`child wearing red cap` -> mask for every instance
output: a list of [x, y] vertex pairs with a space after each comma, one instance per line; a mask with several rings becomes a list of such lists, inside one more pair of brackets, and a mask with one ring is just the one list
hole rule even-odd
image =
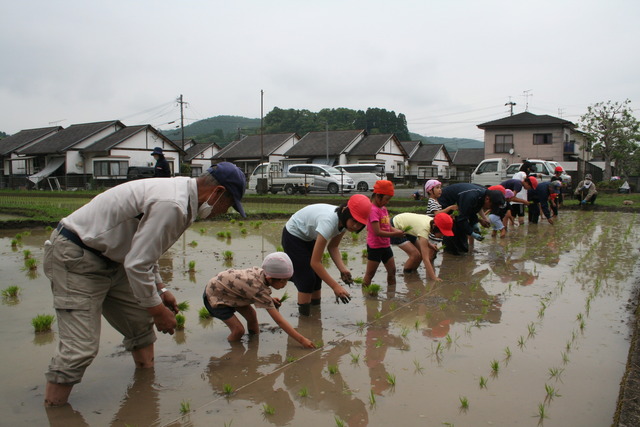
[[392, 182], [387, 180], [378, 180], [373, 187], [373, 193], [371, 197], [372, 206], [367, 227], [367, 260], [366, 270], [363, 281], [363, 287], [369, 286], [375, 274], [380, 262], [382, 262], [387, 272], [387, 286], [391, 287], [396, 285], [396, 278], [395, 280], [396, 269], [393, 252], [390, 245], [390, 237], [402, 237], [405, 234], [400, 230], [396, 229], [391, 226], [389, 215], [386, 206], [391, 198], [394, 194], [394, 187]]
[[424, 214], [406, 213], [402, 213], [393, 217], [391, 221], [392, 226], [404, 231], [405, 236], [391, 238], [391, 244], [399, 246], [409, 257], [404, 266], [404, 273], [414, 272], [422, 261], [428, 274], [429, 279], [438, 281], [442, 280], [435, 273], [433, 263], [438, 249], [435, 244], [441, 242], [443, 236], [453, 236], [453, 220], [451, 216], [445, 213], [436, 214], [434, 218]]

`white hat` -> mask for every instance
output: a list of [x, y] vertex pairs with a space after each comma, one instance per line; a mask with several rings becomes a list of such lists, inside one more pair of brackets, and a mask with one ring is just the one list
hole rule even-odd
[[267, 276], [278, 279], [290, 279], [293, 274], [293, 265], [288, 255], [283, 252], [274, 252], [265, 257], [262, 264], [262, 268]]

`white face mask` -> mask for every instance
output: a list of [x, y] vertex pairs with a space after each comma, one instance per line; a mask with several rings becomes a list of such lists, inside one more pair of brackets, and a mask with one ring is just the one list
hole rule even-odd
[[199, 206], [197, 214], [197, 218], [201, 219], [205, 219], [211, 215], [213, 208], [224, 194], [223, 192], [218, 198], [212, 205], [208, 203], [208, 199]]

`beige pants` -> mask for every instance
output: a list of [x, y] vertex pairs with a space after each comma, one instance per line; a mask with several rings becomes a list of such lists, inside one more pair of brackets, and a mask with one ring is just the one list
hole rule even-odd
[[138, 304], [132, 292], [122, 264], [117, 263], [84, 250], [54, 230], [49, 241], [45, 242], [44, 263], [44, 272], [51, 281], [54, 307], [56, 311], [59, 340], [56, 352], [45, 375], [48, 382], [64, 384], [75, 384], [81, 381], [84, 372], [96, 356], [99, 346], [102, 314], [112, 326], [124, 336], [123, 345], [129, 351], [147, 346], [156, 341], [152, 318], [145, 309]]

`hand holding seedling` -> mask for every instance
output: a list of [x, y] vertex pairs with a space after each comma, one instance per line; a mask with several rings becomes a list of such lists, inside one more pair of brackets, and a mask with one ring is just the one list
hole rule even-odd
[[174, 313], [178, 313], [179, 311], [177, 300], [173, 294], [168, 290], [166, 290], [166, 291], [162, 293], [160, 297], [164, 305], [170, 310]]
[[272, 297], [272, 299], [276, 308], [279, 309], [281, 307], [282, 303], [280, 299], [276, 297]]
[[303, 346], [305, 348], [315, 349], [316, 347], [316, 346], [312, 341], [305, 337], [301, 337], [303, 338], [299, 341]]
[[165, 304], [159, 304], [159, 305], [152, 307], [147, 308], [153, 319], [154, 324], [159, 332], [173, 334], [176, 327], [177, 323], [174, 313], [168, 308], [163, 305]]

